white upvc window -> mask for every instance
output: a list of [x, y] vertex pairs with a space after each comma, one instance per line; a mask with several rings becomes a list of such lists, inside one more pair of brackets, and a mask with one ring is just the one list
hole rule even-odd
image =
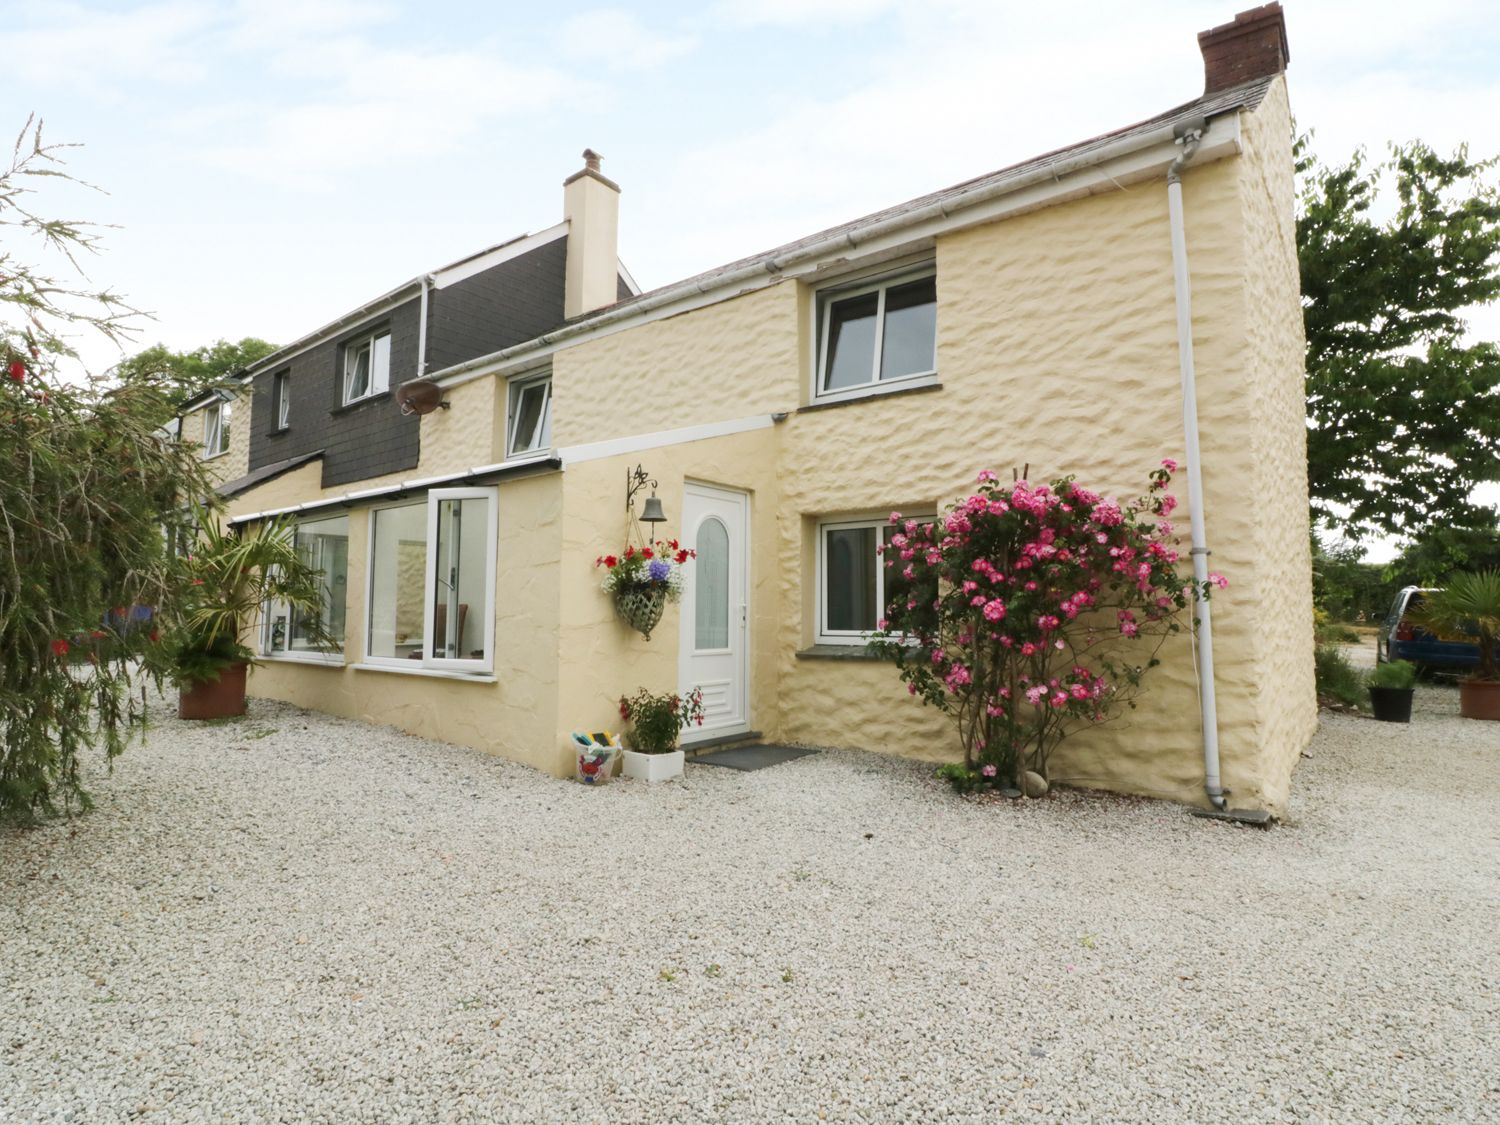
[[[341, 514], [333, 517], [300, 521], [295, 528], [294, 540], [297, 551], [310, 566], [322, 572], [320, 583], [320, 611], [314, 616], [279, 601], [268, 602], [263, 611], [261, 645], [263, 655], [337, 662], [342, 661], [342, 640], [346, 630], [349, 517]], [[324, 634], [333, 639], [327, 648], [320, 646], [317, 626], [320, 622]]]
[[936, 377], [936, 301], [935, 270], [930, 264], [873, 280], [825, 289], [817, 294], [817, 309], [819, 330], [815, 398], [857, 397], [896, 384]]
[[278, 431], [288, 429], [290, 420], [290, 373], [285, 371], [274, 374], [272, 386], [273, 408], [275, 423], [274, 429]]
[[[897, 529], [886, 517], [822, 522], [817, 527], [816, 606], [815, 642], [822, 644], [864, 645], [886, 615], [887, 600], [905, 585], [899, 575], [900, 559], [894, 569], [887, 568], [880, 548], [888, 546]], [[931, 515], [916, 518], [924, 524], [932, 519]]]
[[391, 337], [388, 329], [382, 329], [368, 336], [352, 339], [345, 344], [343, 350], [344, 362], [343, 403], [348, 404], [388, 391], [390, 383], [390, 359]]
[[366, 661], [371, 664], [488, 675], [494, 666], [494, 598], [497, 534], [497, 489], [490, 487], [433, 489], [423, 501], [376, 508], [371, 512], [367, 597]]
[[509, 381], [508, 392], [506, 458], [523, 456], [550, 449], [551, 440], [551, 373], [513, 378]]
[[203, 459], [213, 458], [226, 453], [229, 449], [231, 405], [226, 401], [219, 401], [203, 409]]

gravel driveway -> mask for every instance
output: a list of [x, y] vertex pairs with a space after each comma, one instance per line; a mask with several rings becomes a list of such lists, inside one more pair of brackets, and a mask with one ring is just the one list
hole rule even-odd
[[1500, 1120], [1500, 725], [1459, 721], [1452, 691], [1423, 687], [1410, 728], [1330, 715], [1298, 774], [1292, 821], [1266, 832], [1209, 822], [1162, 803], [1078, 795], [986, 806], [957, 800], [920, 766], [871, 754], [825, 753], [751, 775], [691, 765], [685, 782], [652, 789], [630, 781], [590, 790], [465, 750], [266, 702], [228, 726], [180, 724], [163, 709], [153, 738], [96, 781], [97, 810], [73, 822], [0, 837], [0, 1121], [700, 1121], [1057, 1118], [1128, 1120]]

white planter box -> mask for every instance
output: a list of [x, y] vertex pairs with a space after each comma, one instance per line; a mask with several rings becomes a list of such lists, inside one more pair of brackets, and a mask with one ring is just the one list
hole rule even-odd
[[685, 756], [681, 749], [663, 754], [648, 754], [626, 749], [623, 753], [622, 776], [652, 782], [666, 781], [683, 776]]

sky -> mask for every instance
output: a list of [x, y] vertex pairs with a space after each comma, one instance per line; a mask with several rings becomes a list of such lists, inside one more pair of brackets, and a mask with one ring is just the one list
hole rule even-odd
[[[1005, 0], [706, 0], [693, 4], [380, 3], [349, 0], [157, 0], [143, 3], [0, 0], [6, 62], [0, 132], [38, 113], [51, 140], [73, 142], [68, 169], [108, 194], [56, 187], [42, 209], [107, 224], [103, 253], [85, 261], [91, 285], [111, 287], [154, 315], [136, 341], [180, 348], [251, 335], [284, 344], [410, 278], [486, 246], [561, 220], [562, 184], [588, 146], [604, 154], [604, 172], [622, 186], [620, 256], [646, 289], [1157, 113], [1200, 94], [1203, 74], [1195, 33], [1229, 19], [1253, 0], [1012, 3]], [[1286, 0], [1293, 110], [1326, 161], [1418, 136], [1442, 150], [1467, 142], [1475, 155], [1500, 154], [1500, 25], [1490, 0]], [[1500, 339], [1500, 309], [1475, 316], [1475, 333]], [[99, 368], [119, 357], [107, 345], [85, 342], [84, 357]]]

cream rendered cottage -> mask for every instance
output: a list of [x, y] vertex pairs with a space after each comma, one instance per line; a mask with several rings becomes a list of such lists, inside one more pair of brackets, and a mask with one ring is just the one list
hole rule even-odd
[[[594, 157], [565, 184], [564, 223], [415, 279], [269, 357], [243, 376], [246, 398], [223, 445], [238, 474], [223, 486], [237, 524], [295, 511], [304, 542], [325, 562], [331, 617], [344, 628], [341, 653], [308, 649], [294, 617], [270, 606], [256, 639], [267, 659], [252, 675], [250, 693], [460, 743], [561, 774], [569, 770], [568, 731], [616, 724], [616, 700], [638, 687], [704, 689], [711, 713], [700, 739], [745, 737], [953, 760], [960, 750], [948, 718], [909, 699], [890, 666], [865, 659], [863, 637], [879, 613], [878, 527], [888, 512], [933, 513], [963, 492], [979, 469], [1029, 464], [1034, 480], [1073, 472], [1091, 486], [1131, 496], [1161, 457], [1186, 458], [1183, 341], [1194, 364], [1203, 497], [1198, 515], [1229, 588], [1212, 603], [1221, 782], [1236, 806], [1284, 810], [1293, 766], [1315, 727], [1300, 316], [1284, 22], [1272, 3], [1200, 35], [1207, 80], [1203, 96], [1151, 119], [649, 292], [640, 293], [616, 259], [617, 190]], [[1194, 655], [1186, 638], [1170, 646], [1137, 712], [1065, 743], [1053, 760], [1055, 781], [1205, 803], [1204, 716]], [[662, 530], [698, 547], [684, 596], [648, 642], [617, 620], [593, 562], [625, 539], [625, 478], [638, 464], [651, 476], [671, 521]], [[416, 378], [437, 384], [447, 408], [403, 418], [393, 390]], [[1168, 179], [1177, 161], [1184, 238], [1174, 258]], [[200, 408], [183, 423], [190, 434], [215, 424]]]

